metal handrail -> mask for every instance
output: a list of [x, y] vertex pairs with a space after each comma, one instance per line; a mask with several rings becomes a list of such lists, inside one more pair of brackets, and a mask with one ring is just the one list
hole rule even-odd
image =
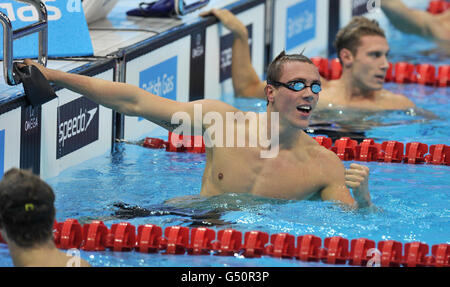
[[39, 0], [16, 0], [16, 1], [30, 4], [35, 7], [38, 12], [39, 17], [39, 21], [19, 29], [13, 31], [11, 21], [4, 13], [0, 12], [0, 21], [3, 27], [4, 36], [3, 37], [3, 70], [5, 81], [8, 85], [15, 85], [20, 84], [20, 79], [17, 78], [13, 70], [13, 41], [31, 34], [39, 33], [39, 53], [38, 62], [42, 65], [47, 66], [48, 46], [48, 16], [46, 6]]
[[193, 3], [189, 5], [185, 5], [184, 1], [183, 0], [179, 0], [174, 2], [175, 4], [175, 11], [177, 15], [185, 15], [192, 12], [205, 6], [209, 3], [209, 0], [201, 0]]

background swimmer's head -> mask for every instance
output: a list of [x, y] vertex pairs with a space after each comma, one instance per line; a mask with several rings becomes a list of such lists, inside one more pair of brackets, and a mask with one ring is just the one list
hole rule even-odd
[[360, 16], [352, 19], [349, 24], [338, 32], [335, 43], [339, 59], [343, 67], [343, 77], [349, 76], [353, 86], [358, 90], [367, 92], [381, 90], [383, 86], [386, 73], [389, 67], [389, 63], [387, 58], [389, 51], [389, 46], [383, 31], [376, 20], [370, 20]]
[[378, 36], [386, 38], [384, 31], [376, 20], [371, 20], [361, 16], [353, 17], [348, 25], [338, 31], [334, 44], [337, 52], [338, 57], [342, 63], [340, 53], [343, 49], [347, 49], [354, 55], [356, 55], [358, 48], [361, 44], [361, 38], [364, 36]]
[[6, 238], [22, 248], [27, 248], [46, 243], [50, 240], [53, 240], [53, 228], [55, 213], [54, 202], [55, 196], [51, 187], [32, 172], [13, 168], [4, 174], [2, 181], [0, 183], [0, 228], [7, 234]]

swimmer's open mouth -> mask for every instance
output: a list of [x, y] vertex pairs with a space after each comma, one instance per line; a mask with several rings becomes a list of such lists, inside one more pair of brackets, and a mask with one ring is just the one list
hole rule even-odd
[[308, 114], [312, 111], [312, 107], [308, 105], [299, 105], [296, 107], [299, 112], [303, 113]]
[[385, 75], [375, 75], [375, 78], [379, 79], [384, 81], [385, 77]]

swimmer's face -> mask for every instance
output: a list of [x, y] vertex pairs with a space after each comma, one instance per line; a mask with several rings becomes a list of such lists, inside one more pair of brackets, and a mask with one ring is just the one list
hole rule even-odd
[[386, 73], [389, 67], [389, 63], [387, 58], [389, 51], [389, 46], [386, 39], [380, 36], [363, 36], [360, 40], [360, 46], [357, 48], [356, 55], [353, 55], [351, 63], [350, 62], [352, 75], [356, 85], [363, 90], [373, 91], [380, 90], [383, 88], [384, 81]]
[[[295, 128], [302, 129], [308, 127], [311, 115], [317, 104], [320, 95], [312, 92], [311, 87], [307, 87], [300, 91], [294, 91], [282, 86], [276, 86], [268, 85], [266, 88], [269, 104], [272, 104], [273, 111], [279, 112], [280, 121], [287, 123]], [[312, 64], [295, 61], [285, 63], [282, 67], [282, 71], [281, 76], [278, 82], [285, 83], [291, 83], [299, 80], [305, 82], [307, 86], [309, 86], [314, 83], [320, 84], [320, 75], [316, 66]]]

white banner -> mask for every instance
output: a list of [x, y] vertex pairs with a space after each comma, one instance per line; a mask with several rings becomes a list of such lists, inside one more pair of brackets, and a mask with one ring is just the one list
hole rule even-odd
[[4, 114], [0, 115], [0, 179], [4, 173], [13, 167], [20, 168], [20, 136], [21, 126], [20, 128], [21, 120], [21, 107], [15, 109]]
[[[233, 90], [231, 78], [231, 56], [232, 58], [231, 47], [233, 38], [230, 31], [220, 24], [207, 27], [206, 34], [206, 47], [205, 66], [207, 70], [205, 77], [205, 98], [212, 99], [221, 99], [221, 96], [228, 96], [233, 94]], [[251, 49], [252, 64], [258, 76], [262, 79], [264, 71], [264, 61], [265, 43], [264, 39], [265, 33], [265, 5], [262, 4], [236, 15], [249, 29], [249, 38]]]
[[304, 50], [303, 54], [309, 57], [320, 56], [326, 57], [328, 50], [328, 34], [329, 0], [274, 0], [273, 36], [272, 59], [285, 49], [288, 54], [300, 53]]
[[[42, 106], [41, 157], [41, 177], [45, 179], [56, 176], [62, 171], [70, 167], [97, 156], [99, 156], [111, 150], [112, 130], [112, 110], [97, 104], [80, 95], [65, 89], [57, 92], [58, 97]], [[93, 77], [111, 81], [113, 80], [113, 70], [112, 69]]]

